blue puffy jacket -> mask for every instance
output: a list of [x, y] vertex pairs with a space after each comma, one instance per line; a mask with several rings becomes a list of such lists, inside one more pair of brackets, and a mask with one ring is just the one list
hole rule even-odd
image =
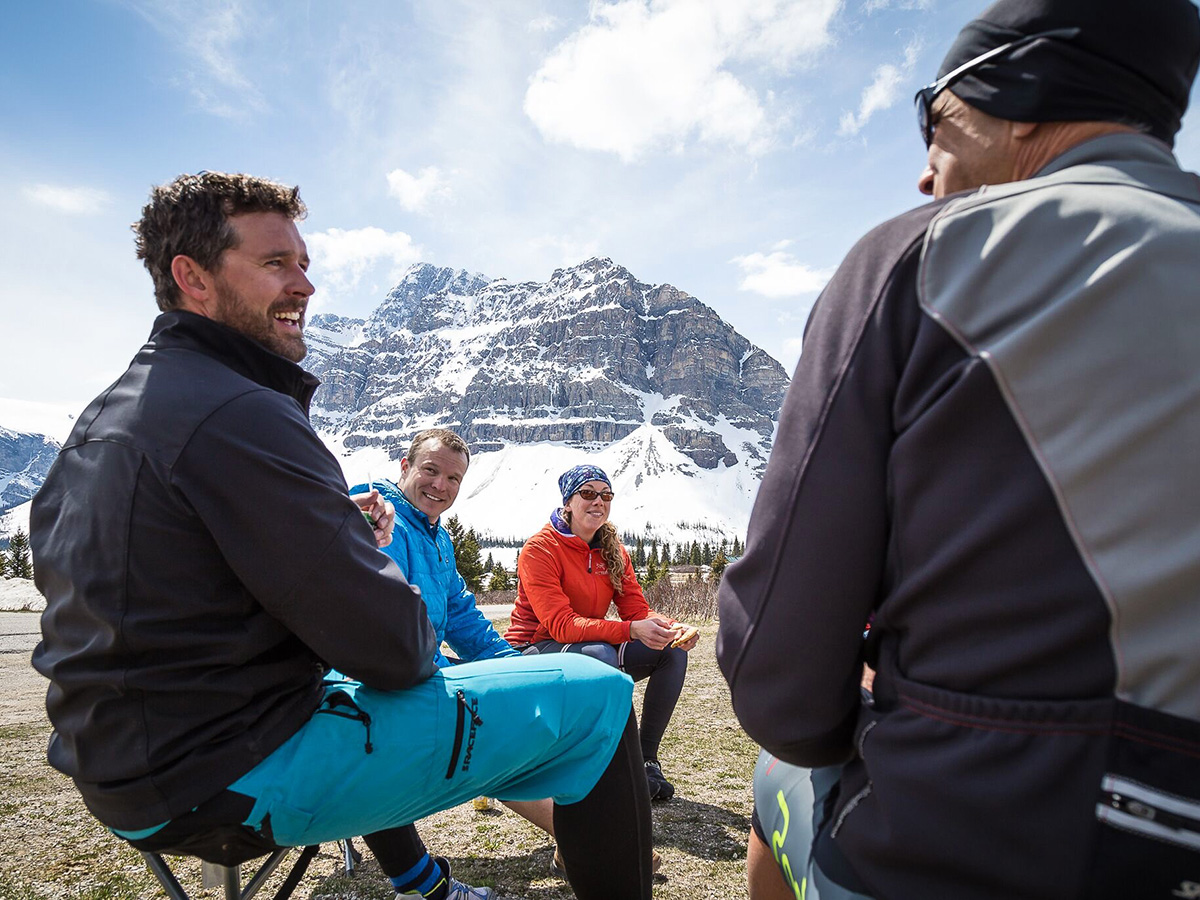
[[451, 538], [439, 522], [431, 525], [426, 515], [410, 503], [396, 484], [386, 480], [374, 480], [371, 485], [357, 484], [350, 489], [351, 494], [366, 493], [372, 486], [395, 506], [396, 518], [392, 543], [382, 551], [394, 560], [409, 582], [420, 589], [439, 644], [433, 662], [440, 667], [451, 665], [440, 649], [441, 642], [447, 642], [462, 662], [519, 655], [495, 630], [490, 621], [476, 608], [474, 596], [457, 570]]

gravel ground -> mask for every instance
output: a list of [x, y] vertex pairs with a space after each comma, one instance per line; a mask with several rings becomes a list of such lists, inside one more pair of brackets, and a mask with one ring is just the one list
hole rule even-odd
[[[5, 786], [0, 808], [0, 900], [139, 900], [164, 896], [134, 850], [104, 831], [86, 811], [70, 781], [45, 765], [45, 744], [49, 730], [42, 708], [46, 683], [29, 665], [29, 654], [39, 637], [37, 614], [0, 612], [0, 772]], [[692, 652], [687, 684], [662, 748], [663, 769], [678, 787], [677, 799], [653, 805], [656, 845], [663, 857], [663, 872], [655, 886], [655, 900], [744, 897], [745, 851], [751, 805], [749, 784], [757, 751], [733, 718], [727, 691], [713, 658], [714, 624], [702, 626], [702, 643]], [[425, 819], [418, 826], [432, 852], [449, 857], [456, 873], [466, 881], [493, 886], [507, 900], [565, 900], [573, 895], [565, 883], [548, 875], [553, 846], [546, 836], [512, 813], [500, 808], [477, 813], [468, 804]], [[392, 895], [370, 855], [352, 878], [344, 876], [337, 846], [325, 844], [294, 897], [324, 900], [390, 900]], [[198, 863], [180, 860], [183, 883], [189, 890], [198, 886]], [[281, 876], [278, 872], [260, 896], [270, 897]], [[197, 898], [216, 898], [216, 889], [195, 893]]]

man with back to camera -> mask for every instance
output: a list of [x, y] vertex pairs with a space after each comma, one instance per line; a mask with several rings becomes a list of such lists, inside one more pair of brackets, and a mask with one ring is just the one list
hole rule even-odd
[[[33, 504], [30, 527], [39, 588], [48, 600], [33, 665], [49, 679], [50, 763], [74, 779], [89, 809], [108, 827], [143, 850], [183, 849], [228, 864], [278, 845], [295, 846], [362, 834], [401, 896], [443, 897], [458, 884], [441, 864], [429, 889], [406, 887], [407, 823], [483, 793], [520, 799], [555, 798], [554, 820], [570, 883], [580, 898], [650, 898], [650, 819], [628, 677], [592, 660], [496, 659], [440, 671], [434, 664], [434, 636], [424, 604], [393, 564], [376, 551], [376, 537], [347, 492], [339, 465], [310, 426], [306, 412], [318, 380], [302, 370], [304, 313], [314, 288], [307, 278], [308, 254], [294, 222], [305, 214], [297, 189], [248, 176], [203, 172], [154, 189], [135, 231], [163, 313], [127, 371], [83, 412]], [[349, 679], [325, 686], [323, 676], [332, 665]]]
[[[1200, 896], [1200, 557], [1200, 366], [1200, 181], [1170, 154], [1200, 57], [1200, 21], [1189, 0], [1000, 0], [962, 30], [932, 84], [916, 97], [929, 160], [918, 187], [937, 200], [876, 228], [853, 249], [816, 304], [752, 518], [744, 558], [730, 566], [721, 585], [718, 654], [740, 721], [764, 750], [756, 775], [756, 828], [750, 842], [751, 897], [1023, 898]], [[871, 702], [859, 700], [864, 661], [877, 670]], [[805, 815], [816, 788], [815, 829]]]

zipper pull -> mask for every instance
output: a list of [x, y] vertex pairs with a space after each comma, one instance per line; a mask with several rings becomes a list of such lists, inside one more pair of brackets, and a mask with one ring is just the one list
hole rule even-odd
[[483, 725], [483, 721], [478, 715], [476, 711], [467, 702], [464, 691], [460, 689], [455, 692], [459, 703], [463, 709], [471, 718], [474, 725], [478, 727]]

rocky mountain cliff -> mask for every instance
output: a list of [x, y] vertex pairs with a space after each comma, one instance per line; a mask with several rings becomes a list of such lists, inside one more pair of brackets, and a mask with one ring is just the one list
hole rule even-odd
[[[479, 452], [545, 441], [596, 452], [648, 427], [682, 455], [668, 464], [685, 475], [738, 468], [756, 488], [769, 451], [788, 377], [778, 362], [744, 338], [701, 301], [670, 285], [647, 285], [609, 259], [591, 259], [576, 266], [555, 271], [546, 283], [518, 283], [422, 264], [413, 266], [367, 320], [315, 315], [306, 332], [311, 352], [304, 364], [324, 381], [314, 401], [313, 422], [331, 443], [347, 452], [374, 447], [399, 460], [414, 432], [441, 425], [455, 429]], [[642, 456], [653, 455], [656, 442], [645, 433], [636, 443]]]
[[43, 482], [60, 449], [58, 444], [45, 435], [18, 432], [0, 426], [0, 514], [29, 501]]

